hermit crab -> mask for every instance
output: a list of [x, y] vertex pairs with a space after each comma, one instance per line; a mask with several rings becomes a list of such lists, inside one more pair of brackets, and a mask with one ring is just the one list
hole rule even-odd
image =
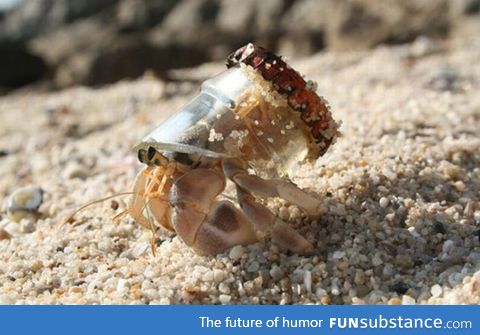
[[[140, 225], [155, 232], [160, 227], [176, 232], [180, 238], [198, 254], [211, 255], [220, 253], [236, 245], [245, 245], [257, 241], [257, 233], [269, 234], [274, 242], [280, 246], [299, 254], [310, 252], [313, 246], [301, 235], [269, 210], [258, 200], [270, 197], [280, 197], [298, 206], [310, 215], [319, 215], [323, 211], [320, 201], [291, 182], [287, 179], [299, 162], [316, 158], [325, 153], [338, 134], [338, 125], [332, 118], [327, 102], [316, 94], [314, 82], [306, 81], [281, 58], [258, 46], [248, 44], [230, 55], [227, 60], [227, 70], [203, 83], [199, 94], [170, 118], [146, 136], [136, 148], [139, 160], [146, 165], [138, 175], [134, 185], [133, 194], [126, 212]], [[230, 200], [222, 196], [227, 179], [234, 183], [239, 208]]]

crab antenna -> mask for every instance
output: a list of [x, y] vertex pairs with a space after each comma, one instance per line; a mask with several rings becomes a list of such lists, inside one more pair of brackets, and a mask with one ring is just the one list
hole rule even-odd
[[75, 215], [87, 208], [95, 204], [97, 204], [116, 197], [121, 196], [134, 194], [134, 192], [120, 192], [101, 199], [94, 200], [82, 206], [76, 210], [74, 212], [63, 219], [62, 220], [60, 224], [62, 226], [73, 219]]

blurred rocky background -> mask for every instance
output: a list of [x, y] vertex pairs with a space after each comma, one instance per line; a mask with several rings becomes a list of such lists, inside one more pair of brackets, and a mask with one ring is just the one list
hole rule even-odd
[[410, 42], [420, 36], [432, 39], [444, 39], [455, 33], [470, 21], [479, 19], [480, 0], [298, 0], [179, 0], [0, 0], [0, 93], [32, 83], [51, 89], [61, 88], [80, 84], [96, 86], [117, 81], [124, 78], [136, 78], [149, 69], [164, 80], [172, 80], [170, 69], [196, 66], [201, 63], [223, 59], [228, 53], [249, 41], [254, 41], [289, 57], [305, 56], [325, 49], [339, 51], [363, 49], [383, 44], [394, 44]]

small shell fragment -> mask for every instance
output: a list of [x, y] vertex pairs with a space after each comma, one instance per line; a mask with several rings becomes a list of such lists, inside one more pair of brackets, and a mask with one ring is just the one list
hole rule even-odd
[[23, 218], [29, 215], [33, 215], [37, 214], [38, 209], [43, 201], [43, 190], [38, 187], [25, 187], [15, 190], [10, 196], [7, 201], [7, 213], [10, 219], [15, 222], [19, 222]]
[[312, 291], [312, 275], [310, 271], [305, 271], [304, 274], [304, 285], [308, 293], [311, 293]]
[[0, 241], [10, 239], [11, 237], [11, 236], [7, 231], [2, 228], [1, 230], [0, 228]]

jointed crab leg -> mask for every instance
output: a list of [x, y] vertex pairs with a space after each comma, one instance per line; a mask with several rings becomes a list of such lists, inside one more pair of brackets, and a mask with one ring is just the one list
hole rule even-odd
[[144, 210], [149, 210], [158, 223], [165, 227], [166, 229], [173, 230], [168, 221], [164, 219], [165, 214], [169, 207], [168, 200], [164, 194], [163, 189], [167, 183], [168, 175], [163, 167], [148, 166], [138, 174], [133, 191], [134, 195], [131, 199], [127, 210], [116, 216], [115, 219], [120, 219], [126, 212], [137, 222], [143, 227], [147, 229], [152, 229], [152, 222], [144, 214]]
[[260, 231], [270, 231], [274, 242], [280, 246], [296, 253], [302, 254], [310, 252], [312, 249], [312, 245], [303, 237], [286, 223], [277, 217], [266, 207], [258, 203], [252, 195], [242, 188], [237, 186], [237, 195], [240, 206], [245, 214], [255, 225]]
[[224, 251], [236, 245], [245, 245], [253, 243], [257, 241], [257, 239], [254, 228], [248, 218], [229, 201], [225, 200], [213, 203], [210, 213], [202, 223], [198, 230], [193, 248], [196, 252], [203, 255], [208, 254], [214, 255]]
[[310, 252], [313, 246], [303, 237], [286, 223], [274, 215], [269, 209], [257, 202], [255, 198], [250, 192], [254, 192], [264, 197], [279, 196], [288, 200], [292, 199], [298, 202], [289, 192], [296, 194], [305, 200], [310, 210], [319, 206], [318, 200], [312, 198], [292, 184], [276, 180], [265, 180], [247, 173], [236, 160], [226, 160], [224, 163], [224, 170], [226, 175], [236, 184], [238, 201], [242, 210], [260, 231], [270, 231], [272, 235], [273, 240], [279, 245], [300, 254]]
[[145, 190], [147, 186], [147, 181], [151, 172], [154, 167], [148, 167], [138, 173], [133, 190], [134, 194], [131, 199], [128, 206], [128, 214], [139, 224], [146, 229], [151, 229], [150, 224], [147, 218], [143, 215], [145, 200]]
[[230, 159], [224, 162], [224, 170], [227, 177], [233, 181], [238, 186], [262, 198], [273, 197], [279, 197], [288, 201], [300, 207], [309, 215], [319, 215], [323, 213], [324, 209], [322, 203], [317, 199], [311, 196], [291, 182], [280, 179], [273, 179], [267, 180], [254, 175], [249, 174], [246, 170], [241, 167], [241, 163], [237, 160]]
[[243, 244], [249, 244], [257, 240], [253, 226], [245, 216], [229, 201], [216, 201], [217, 196], [225, 189], [225, 176], [216, 168], [197, 168], [186, 173], [175, 181], [170, 192], [170, 199], [172, 207], [172, 223], [175, 230], [188, 246], [192, 247], [198, 254], [217, 254], [236, 245]]

